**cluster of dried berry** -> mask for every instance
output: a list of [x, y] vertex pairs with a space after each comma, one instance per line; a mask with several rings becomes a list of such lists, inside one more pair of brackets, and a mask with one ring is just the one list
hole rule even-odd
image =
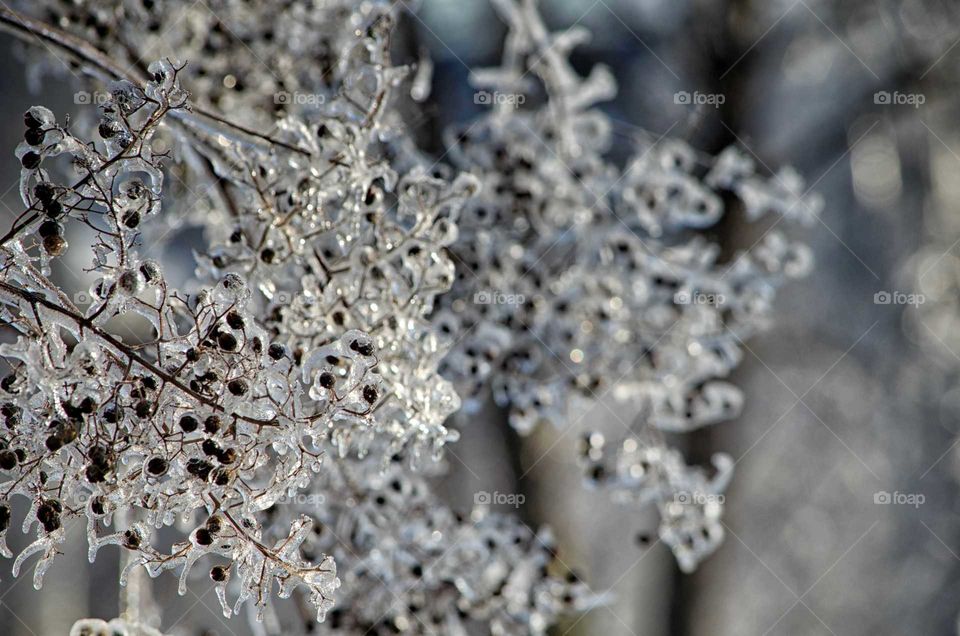
[[[2, 7], [4, 24], [28, 37], [46, 29], [52, 45], [92, 76], [108, 80], [95, 121], [61, 122], [42, 106], [29, 109], [20, 157], [23, 212], [0, 241], [0, 317], [19, 337], [0, 349], [13, 371], [0, 382], [0, 409], [6, 428], [0, 455], [0, 539], [10, 526], [12, 497], [29, 501], [24, 533], [37, 521], [36, 540], [15, 558], [14, 572], [39, 552], [34, 578], [37, 587], [74, 521], [86, 522], [91, 561], [102, 546], [117, 545], [126, 555], [120, 581], [177, 570], [183, 594], [196, 562], [204, 558], [226, 617], [248, 602], [265, 625], [309, 634], [337, 602], [328, 625], [336, 633], [542, 633], [564, 612], [586, 610], [596, 599], [562, 561], [548, 532], [533, 532], [516, 519], [475, 510], [462, 516], [441, 504], [423, 476], [440, 469], [444, 446], [458, 439], [448, 420], [460, 407], [459, 391], [475, 406], [488, 386], [522, 432], [544, 419], [567, 426], [579, 407], [614, 389], [633, 395], [659, 429], [686, 430], [736, 415], [741, 396], [721, 379], [739, 361], [738, 341], [761, 325], [776, 286], [805, 268], [804, 251], [775, 235], [728, 267], [717, 262], [717, 249], [691, 233], [718, 221], [721, 192], [736, 195], [752, 216], [771, 211], [787, 216], [811, 213], [792, 172], [764, 181], [736, 150], [706, 160], [678, 141], [647, 147], [621, 172], [605, 159], [610, 123], [593, 105], [613, 92], [613, 81], [600, 69], [583, 81], [564, 59], [580, 33], [548, 34], [530, 2], [497, 1], [510, 26], [504, 68], [478, 75], [484, 87], [520, 91], [517, 77], [540, 77], [549, 98], [541, 109], [499, 108], [449, 139], [456, 172], [419, 152], [398, 109], [417, 78], [391, 61], [391, 38], [400, 8], [387, 0], [283, 4], [214, 0], [171, 12], [168, 2], [43, 0], [22, 5], [63, 32]], [[731, 466], [720, 456], [715, 479], [686, 464], [660, 437], [629, 434], [616, 446], [592, 435], [583, 455], [592, 478], [641, 503], [656, 502], [665, 517], [659, 533], [687, 569], [717, 546], [721, 506], [702, 498], [722, 492]], [[92, 235], [89, 290], [55, 283], [50, 264], [75, 265], [64, 236]], [[175, 281], [176, 258], [158, 255], [190, 230], [204, 238], [191, 279]], [[73, 632], [152, 633], [153, 616], [138, 616], [134, 609], [116, 622], [80, 621]], [[296, 621], [269, 602], [275, 589], [294, 602]], [[183, 539], [160, 551], [157, 532], [176, 527]], [[693, 295], [726, 298], [722, 303], [683, 302]], [[162, 59], [144, 69], [139, 59]]]
[[[591, 406], [616, 400], [639, 413], [640, 426], [625, 422], [608, 407], [612, 422], [602, 432], [627, 444], [607, 443], [584, 459], [593, 483], [626, 490], [631, 498], [656, 502], [664, 520], [659, 533], [687, 570], [719, 546], [722, 528], [717, 521], [722, 507], [677, 502], [678, 496], [705, 482], [702, 469], [685, 465], [658, 432], [686, 432], [738, 416], [743, 399], [738, 389], [723, 379], [741, 362], [741, 343], [767, 323], [777, 288], [808, 271], [809, 249], [770, 230], [756, 246], [726, 262], [719, 261], [720, 248], [700, 233], [719, 222], [727, 209], [739, 206], [750, 221], [769, 214], [810, 223], [822, 205], [816, 196], [805, 195], [799, 176], [789, 169], [764, 179], [746, 153], [732, 147], [715, 157], [702, 155], [678, 139], [642, 139], [622, 170], [609, 158], [613, 123], [595, 104], [615, 95], [615, 82], [605, 67], [596, 67], [583, 79], [567, 61], [571, 49], [589, 35], [583, 30], [549, 33], [532, 2], [494, 1], [510, 28], [502, 66], [473, 73], [477, 88], [500, 97], [489, 113], [448, 132], [452, 164], [478, 178], [482, 186], [457, 219], [459, 238], [453, 246], [458, 278], [451, 293], [444, 295], [436, 319], [439, 329], [456, 335], [457, 345], [445, 361], [443, 372], [454, 380], [470, 412], [491, 397], [508, 412], [511, 425], [524, 435], [544, 421], [564, 431], [576, 426]], [[630, 461], [636, 447], [659, 457], [654, 467]], [[540, 107], [517, 108], [521, 96], [547, 95]], [[678, 539], [671, 529], [678, 514], [690, 530]]]

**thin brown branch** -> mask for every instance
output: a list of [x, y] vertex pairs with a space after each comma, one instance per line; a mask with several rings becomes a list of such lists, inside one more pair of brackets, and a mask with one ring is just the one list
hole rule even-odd
[[[223, 406], [209, 399], [185, 385], [180, 380], [158, 367], [153, 363], [140, 355], [123, 342], [96, 325], [89, 319], [48, 300], [40, 295], [2, 281], [0, 281], [0, 288], [29, 302], [31, 306], [40, 305], [59, 314], [69, 318], [84, 329], [88, 330], [109, 344], [132, 361], [140, 365], [166, 382], [176, 387], [183, 392], [213, 409], [222, 412], [226, 412]], [[260, 426], [273, 427], [278, 426], [274, 420], [266, 420], [235, 414], [238, 419]]]

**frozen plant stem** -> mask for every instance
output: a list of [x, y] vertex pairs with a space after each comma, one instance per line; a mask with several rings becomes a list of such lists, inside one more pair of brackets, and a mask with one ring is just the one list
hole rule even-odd
[[[131, 567], [139, 558], [138, 553], [130, 550], [120, 550], [120, 573], [129, 569], [129, 574], [126, 580], [126, 585], [120, 586], [119, 613], [121, 618], [133, 625], [138, 625], [141, 621], [141, 613], [148, 605], [148, 598], [149, 592], [146, 571], [139, 567]], [[118, 524], [123, 527], [128, 527], [133, 524], [129, 512], [118, 513]]]

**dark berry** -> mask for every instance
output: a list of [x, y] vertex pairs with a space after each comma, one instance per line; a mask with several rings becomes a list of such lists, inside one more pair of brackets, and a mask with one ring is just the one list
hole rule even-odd
[[40, 182], [35, 186], [33, 191], [36, 198], [44, 204], [47, 204], [53, 201], [57, 191], [56, 187], [52, 183], [46, 182]]
[[602, 465], [595, 465], [590, 472], [590, 477], [595, 481], [600, 481], [604, 479], [606, 472]]
[[31, 151], [24, 154], [21, 158], [21, 165], [25, 168], [29, 170], [35, 169], [40, 165], [42, 158], [40, 154]]
[[123, 224], [128, 228], [132, 229], [136, 228], [139, 224], [141, 220], [141, 216], [139, 211], [134, 210], [126, 212], [123, 216], [122, 219]]
[[217, 455], [220, 451], [219, 447], [213, 439], [207, 439], [202, 442], [201, 447], [202, 451], [208, 456]]
[[150, 401], [142, 400], [136, 404], [135, 409], [136, 414], [139, 418], [144, 419], [148, 418], [152, 414], [153, 410], [153, 405]]
[[231, 394], [238, 396], [242, 396], [246, 394], [248, 390], [248, 386], [246, 381], [242, 379], [234, 379], [228, 383], [227, 387]]
[[319, 377], [319, 384], [324, 388], [329, 389], [333, 387], [336, 382], [336, 378], [332, 373], [328, 372], [323, 372]]
[[226, 469], [222, 468], [217, 468], [212, 471], [210, 478], [213, 483], [220, 486], [224, 486], [230, 483], [230, 474]]
[[210, 532], [205, 528], [200, 528], [196, 531], [194, 536], [197, 544], [206, 546], [211, 544], [213, 542], [213, 538]]
[[11, 517], [11, 510], [7, 504], [0, 504], [0, 533], [8, 529], [10, 525]]
[[270, 248], [265, 248], [260, 252], [260, 257], [263, 262], [267, 264], [271, 264], [275, 257], [275, 251]]
[[271, 359], [275, 360], [279, 360], [284, 357], [286, 351], [284, 346], [278, 343], [274, 343], [269, 346], [268, 350], [268, 354]]
[[85, 473], [88, 482], [93, 483], [101, 483], [105, 481], [108, 470], [108, 468], [100, 464], [92, 464], [86, 468]]
[[209, 434], [213, 434], [217, 433], [220, 429], [221, 425], [221, 420], [219, 416], [215, 415], [210, 415], [212, 416], [207, 417], [204, 423], [204, 431]]
[[48, 501], [39, 506], [36, 512], [36, 517], [41, 523], [45, 523], [59, 516], [59, 514], [54, 507]]
[[109, 122], [101, 122], [98, 127], [98, 131], [102, 139], [109, 139], [115, 136], [119, 131], [116, 127]]
[[139, 533], [131, 529], [129, 529], [124, 532], [124, 537], [123, 546], [132, 550], [138, 549], [140, 546], [142, 541]]
[[51, 256], [56, 257], [62, 255], [67, 247], [67, 241], [60, 235], [54, 235], [43, 238], [43, 246], [45, 251]]
[[82, 419], [82, 414], [78, 406], [72, 403], [73, 402], [68, 402], [63, 405], [66, 413], [70, 419], [75, 421]]
[[59, 517], [55, 517], [46, 522], [43, 522], [43, 526], [45, 531], [49, 533], [53, 532], [61, 527], [61, 522]]
[[237, 348], [238, 342], [236, 337], [229, 333], [225, 332], [221, 332], [217, 337], [218, 346], [225, 351], [233, 351]]
[[88, 453], [88, 456], [91, 462], [98, 464], [107, 464], [109, 461], [109, 452], [105, 446], [98, 445], [91, 448]]
[[199, 459], [190, 459], [187, 464], [187, 471], [191, 474], [205, 481], [206, 481], [212, 469], [212, 465], [207, 461]]
[[44, 125], [42, 121], [37, 117], [29, 110], [24, 113], [24, 123], [27, 128], [40, 128]]
[[[54, 434], [60, 442], [60, 446], [68, 444], [77, 438], [77, 427], [71, 424], [58, 420], [54, 420], [50, 423], [50, 427], [54, 432]], [[50, 450], [55, 450], [51, 448]]]
[[210, 576], [213, 581], [218, 582], [222, 582], [226, 580], [228, 576], [228, 570], [223, 566], [214, 566], [210, 571]]
[[162, 271], [158, 263], [154, 261], [146, 261], [141, 265], [140, 270], [148, 284], [157, 284], [162, 278]]
[[219, 532], [221, 528], [221, 523], [220, 518], [216, 516], [211, 516], [213, 517], [208, 518], [205, 524], [205, 526], [209, 532], [215, 534]]
[[200, 355], [196, 348], [191, 348], [186, 351], [186, 357], [189, 362], [196, 362], [200, 359]]
[[378, 396], [378, 392], [375, 386], [370, 385], [366, 385], [363, 389], [363, 396], [364, 400], [371, 404], [377, 401]]
[[372, 343], [364, 341], [357, 340], [353, 340], [350, 344], [350, 348], [355, 351], [365, 356], [371, 356], [374, 352], [374, 347]]
[[24, 134], [24, 139], [26, 143], [32, 146], [38, 146], [42, 144], [45, 136], [45, 131], [39, 128], [28, 128]]
[[38, 228], [38, 235], [43, 238], [54, 236], [58, 236], [63, 234], [63, 228], [61, 224], [53, 220], [47, 220], [42, 222]]
[[63, 216], [63, 207], [58, 201], [51, 201], [43, 204], [44, 213], [51, 219], [57, 219]]
[[17, 376], [12, 373], [4, 377], [0, 382], [0, 388], [7, 392], [12, 393], [18, 393], [19, 391], [15, 389], [15, 385], [17, 380]]
[[162, 475], [168, 470], [168, 462], [163, 457], [154, 457], [149, 460], [147, 464], [147, 471], [153, 475]]
[[217, 454], [218, 461], [222, 464], [231, 464], [235, 462], [237, 457], [237, 453], [235, 449], [229, 448], [224, 450]]
[[0, 467], [4, 470], [12, 470], [17, 464], [17, 456], [12, 450], [5, 450], [0, 453]]
[[227, 323], [232, 329], [239, 330], [243, 330], [245, 323], [243, 317], [237, 312], [232, 310], [226, 314], [226, 319]]
[[197, 419], [192, 415], [187, 414], [181, 417], [179, 421], [179, 427], [183, 432], [188, 433], [195, 431], [199, 427], [199, 423]]

